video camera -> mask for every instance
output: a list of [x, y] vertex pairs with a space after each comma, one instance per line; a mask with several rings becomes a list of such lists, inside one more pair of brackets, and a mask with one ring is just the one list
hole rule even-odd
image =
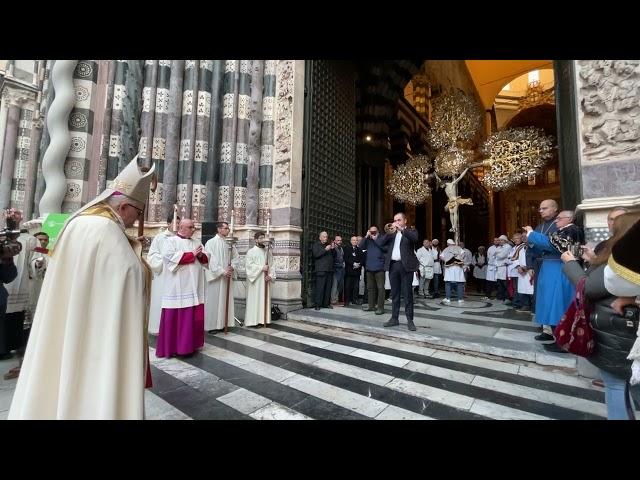
[[0, 231], [0, 256], [15, 256], [21, 252], [22, 248], [21, 242], [17, 241], [18, 236], [22, 233], [28, 233], [28, 229], [20, 229], [12, 230], [5, 228]]

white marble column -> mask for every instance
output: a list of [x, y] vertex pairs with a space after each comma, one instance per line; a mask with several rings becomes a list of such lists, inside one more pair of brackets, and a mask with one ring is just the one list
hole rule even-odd
[[60, 213], [67, 187], [64, 167], [71, 141], [68, 126], [69, 116], [75, 102], [75, 92], [73, 82], [73, 74], [78, 60], [57, 60], [52, 71], [52, 87], [55, 92], [55, 97], [47, 113], [47, 126], [51, 139], [43, 158], [42, 170], [44, 179], [46, 183], [46, 188], [39, 205], [40, 214], [44, 217], [49, 213]]

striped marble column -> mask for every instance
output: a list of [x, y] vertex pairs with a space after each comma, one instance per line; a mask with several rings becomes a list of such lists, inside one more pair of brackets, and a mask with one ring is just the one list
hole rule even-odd
[[250, 123], [249, 115], [250, 111], [251, 97], [250, 85], [251, 83], [251, 60], [240, 60], [237, 119], [237, 133], [236, 140], [234, 186], [233, 203], [235, 215], [235, 221], [237, 225], [244, 225], [246, 221], [247, 197], [247, 177], [248, 155], [248, 147]]
[[106, 175], [106, 186], [108, 187], [120, 171], [120, 164], [123, 162], [122, 157], [122, 144], [121, 131], [123, 120], [123, 102], [126, 95], [124, 82], [127, 66], [125, 60], [117, 60], [116, 64], [113, 93], [110, 131], [109, 134], [109, 148]]
[[[26, 195], [29, 166], [29, 159], [31, 147], [31, 134], [33, 117], [35, 104], [31, 103], [30, 105], [24, 105], [20, 112], [20, 117], [17, 142], [15, 152], [15, 166], [13, 171], [13, 175], [11, 191], [11, 199], [10, 206], [24, 212], [26, 207]], [[30, 218], [25, 216], [25, 220]]]
[[163, 185], [164, 205], [165, 209], [163, 217], [166, 219], [173, 211], [173, 206], [177, 201], [178, 169], [180, 150], [181, 127], [183, 94], [183, 83], [185, 64], [185, 60], [172, 60], [168, 104], [168, 117], [164, 168], [163, 177]]
[[[88, 174], [85, 172], [86, 184], [86, 188], [83, 189], [83, 204], [95, 198], [102, 190], [100, 188], [101, 180], [104, 180], [106, 164], [103, 160], [103, 154], [108, 156], [108, 149], [104, 148], [105, 141], [104, 130], [105, 124], [110, 124], [111, 115], [111, 106], [107, 105], [108, 93], [110, 87], [109, 80], [111, 60], [96, 60], [97, 76], [96, 84], [92, 86], [91, 98], [89, 106], [93, 114], [92, 137], [91, 146], [87, 149], [88, 169]], [[76, 94], [81, 95], [81, 91]]]
[[32, 123], [28, 161], [27, 182], [25, 193], [24, 219], [28, 220], [35, 217], [34, 214], [34, 199], [37, 176], [39, 148], [42, 134], [43, 123], [43, 119], [40, 117], [32, 121]]
[[234, 203], [234, 161], [236, 156], [237, 122], [239, 79], [239, 60], [225, 60], [225, 75], [224, 80], [222, 136], [220, 159], [218, 202], [218, 221], [230, 221], [230, 216]]
[[266, 60], [264, 70], [262, 109], [262, 118], [261, 141], [259, 173], [258, 224], [265, 226], [266, 222], [267, 213], [270, 209], [271, 203], [272, 170], [273, 166], [274, 132], [274, 114], [276, 87], [276, 60]]
[[118, 164], [118, 173], [123, 170], [138, 153], [141, 134], [141, 129], [140, 118], [142, 110], [142, 104], [144, 77], [143, 71], [144, 65], [144, 60], [125, 60], [126, 67], [124, 81], [124, 95], [122, 103], [122, 122], [120, 131], [120, 135], [122, 148]]
[[3, 155], [5, 134], [6, 130], [8, 111], [8, 106], [4, 99], [4, 94], [0, 103], [0, 169], [1, 167]]
[[191, 203], [192, 207], [192, 219], [197, 222], [203, 222], [205, 215], [205, 205], [207, 193], [206, 186], [207, 165], [209, 161], [209, 139], [210, 121], [212, 74], [213, 64], [212, 60], [200, 60], [199, 65], [199, 74], [197, 98], [196, 113], [195, 147], [194, 153], [192, 197]]
[[165, 187], [163, 182], [167, 129], [169, 113], [169, 95], [171, 72], [171, 60], [158, 60], [158, 67], [157, 82], [155, 92], [155, 110], [151, 151], [151, 161], [155, 163], [156, 167], [156, 173], [158, 180], [156, 191], [150, 193], [148, 220], [156, 222], [164, 222], [168, 215], [165, 213], [164, 192]]
[[251, 68], [250, 105], [250, 124], [248, 140], [248, 155], [247, 176], [246, 183], [247, 187], [246, 198], [246, 225], [257, 225], [258, 220], [259, 176], [259, 167], [261, 147], [262, 114], [263, 98], [264, 61], [260, 60], [254, 60]]
[[10, 90], [4, 92], [3, 98], [8, 107], [2, 165], [0, 176], [0, 208], [5, 209], [9, 207], [12, 199], [12, 185], [16, 169], [17, 151], [21, 146], [19, 143], [21, 118], [21, 107], [26, 102], [27, 98], [23, 92]]
[[205, 212], [204, 217], [205, 221], [216, 221], [218, 218], [219, 174], [220, 153], [221, 147], [223, 116], [223, 90], [225, 74], [225, 60], [214, 60], [212, 67], [211, 105], [210, 110], [210, 124], [208, 148], [208, 156], [206, 176], [206, 193]]
[[[94, 196], [88, 192], [88, 181], [94, 137], [94, 120], [95, 100], [94, 95], [96, 90], [98, 73], [98, 65], [96, 61], [90, 60], [80, 60], [75, 68], [73, 76], [74, 98], [74, 106], [69, 117], [69, 130], [71, 142], [70, 148], [65, 161], [66, 193], [62, 204], [62, 212], [69, 213], [76, 211]], [[100, 142], [100, 134], [96, 140]]]
[[183, 90], [182, 113], [182, 124], [180, 146], [180, 153], [178, 167], [178, 177], [177, 194], [179, 209], [189, 218], [191, 218], [193, 185], [193, 169], [195, 146], [196, 108], [194, 98], [197, 94], [198, 88], [198, 76], [199, 60], [186, 60], [185, 64]]
[[[153, 140], [153, 133], [155, 117], [156, 92], [158, 73], [158, 60], [145, 60], [144, 75], [143, 98], [143, 104], [140, 122], [142, 131], [139, 147], [139, 162], [141, 166], [150, 167], [152, 162], [151, 157], [151, 147]], [[147, 208], [147, 214], [149, 213]]]
[[115, 88], [115, 80], [118, 67], [118, 62], [115, 60], [110, 60], [108, 66], [108, 72], [105, 107], [103, 121], [102, 134], [101, 149], [98, 168], [97, 192], [102, 192], [106, 187], [108, 172], [108, 166], [110, 162], [110, 156], [112, 152], [111, 139], [111, 130], [113, 115], [113, 108]]

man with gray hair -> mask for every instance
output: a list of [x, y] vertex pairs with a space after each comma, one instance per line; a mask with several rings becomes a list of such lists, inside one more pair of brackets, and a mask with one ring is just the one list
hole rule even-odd
[[23, 363], [8, 418], [13, 419], [143, 419], [145, 380], [149, 381], [147, 338], [146, 334], [151, 284], [151, 271], [141, 257], [142, 245], [136, 238], [127, 235], [126, 230], [142, 217], [155, 165], [144, 174], [138, 166], [136, 156], [120, 173], [108, 188], [68, 219], [50, 253], [50, 261], [43, 283]]

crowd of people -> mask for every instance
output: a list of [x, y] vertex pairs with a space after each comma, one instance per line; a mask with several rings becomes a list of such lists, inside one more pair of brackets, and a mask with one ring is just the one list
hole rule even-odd
[[[599, 369], [601, 378], [593, 382], [604, 386], [609, 419], [633, 418], [632, 398], [640, 405], [640, 344], [638, 337], [638, 307], [636, 297], [640, 291], [640, 276], [631, 238], [640, 230], [640, 215], [622, 207], [614, 207], [607, 216], [610, 238], [594, 246], [586, 244], [583, 229], [576, 224], [576, 213], [571, 210], [560, 210], [555, 200], [547, 199], [540, 203], [541, 223], [534, 227], [525, 224], [509, 237], [504, 234], [494, 238], [491, 247], [478, 246], [476, 254], [449, 238], [441, 251], [438, 239], [424, 239], [419, 247], [418, 232], [406, 224], [406, 215], [397, 213], [381, 234], [377, 225], [371, 225], [364, 236], [352, 236], [350, 245], [343, 247], [340, 234], [330, 241], [327, 232], [322, 231], [312, 249], [316, 280], [314, 296], [315, 309], [332, 308], [337, 305], [365, 304], [363, 310], [385, 315], [385, 291], [389, 289], [392, 303], [391, 316], [382, 326], [397, 326], [402, 298], [404, 302], [408, 330], [417, 330], [413, 320], [413, 297], [434, 299], [442, 296], [440, 287], [444, 281], [443, 306], [451, 306], [454, 298], [458, 306], [465, 306], [466, 286], [473, 279], [483, 302], [499, 302], [520, 314], [529, 314], [540, 327], [534, 338], [547, 351], [563, 354], [568, 353], [555, 342], [559, 334], [555, 330], [576, 297], [576, 288], [582, 278], [586, 300], [594, 304], [594, 314], [588, 319], [595, 333], [596, 352], [586, 358]], [[335, 292], [340, 292], [346, 275], [342, 304]]]
[[[193, 219], [169, 217], [166, 230], [155, 237], [145, 260], [141, 238], [126, 233], [143, 214], [153, 170], [142, 173], [135, 158], [104, 192], [68, 218], [53, 248], [48, 250], [48, 234], [19, 232], [21, 212], [6, 211], [7, 228], [15, 238], [0, 234], [0, 356], [5, 359], [17, 352], [22, 364], [6, 373], [5, 378], [19, 377], [9, 414], [10, 419], [144, 418], [144, 387], [152, 384], [149, 363], [148, 332], [156, 334], [156, 357], [189, 356], [203, 346], [205, 332], [215, 333], [234, 323], [233, 291], [239, 259], [228, 223], [219, 222], [216, 236], [204, 244], [192, 237], [196, 229]], [[634, 247], [640, 233], [640, 214], [617, 206], [608, 215], [610, 238], [591, 249], [571, 210], [560, 211], [555, 200], [544, 200], [539, 207], [542, 222], [535, 227], [524, 226], [510, 238], [500, 234], [489, 248], [479, 247], [475, 254], [449, 238], [441, 251], [438, 239], [419, 241], [418, 230], [408, 225], [406, 215], [399, 211], [382, 231], [372, 224], [363, 237], [352, 236], [346, 246], [338, 234], [330, 241], [327, 232], [321, 232], [311, 249], [315, 268], [315, 310], [354, 303], [377, 315], [384, 315], [387, 290], [392, 312], [383, 327], [399, 326], [400, 307], [403, 302], [408, 329], [415, 332], [414, 297], [439, 298], [444, 284], [443, 306], [465, 306], [465, 286], [473, 278], [484, 301], [497, 300], [521, 313], [531, 313], [541, 331], [534, 337], [550, 351], [565, 353], [556, 343], [559, 323], [578, 294], [590, 304], [583, 312], [594, 332], [595, 350], [587, 359], [599, 369], [604, 384], [608, 418], [634, 419], [632, 400], [640, 401], [640, 348], [637, 298], [640, 293], [640, 265]], [[253, 247], [246, 254], [246, 326], [268, 325], [271, 320], [270, 287], [276, 276], [265, 233], [256, 231]]]

